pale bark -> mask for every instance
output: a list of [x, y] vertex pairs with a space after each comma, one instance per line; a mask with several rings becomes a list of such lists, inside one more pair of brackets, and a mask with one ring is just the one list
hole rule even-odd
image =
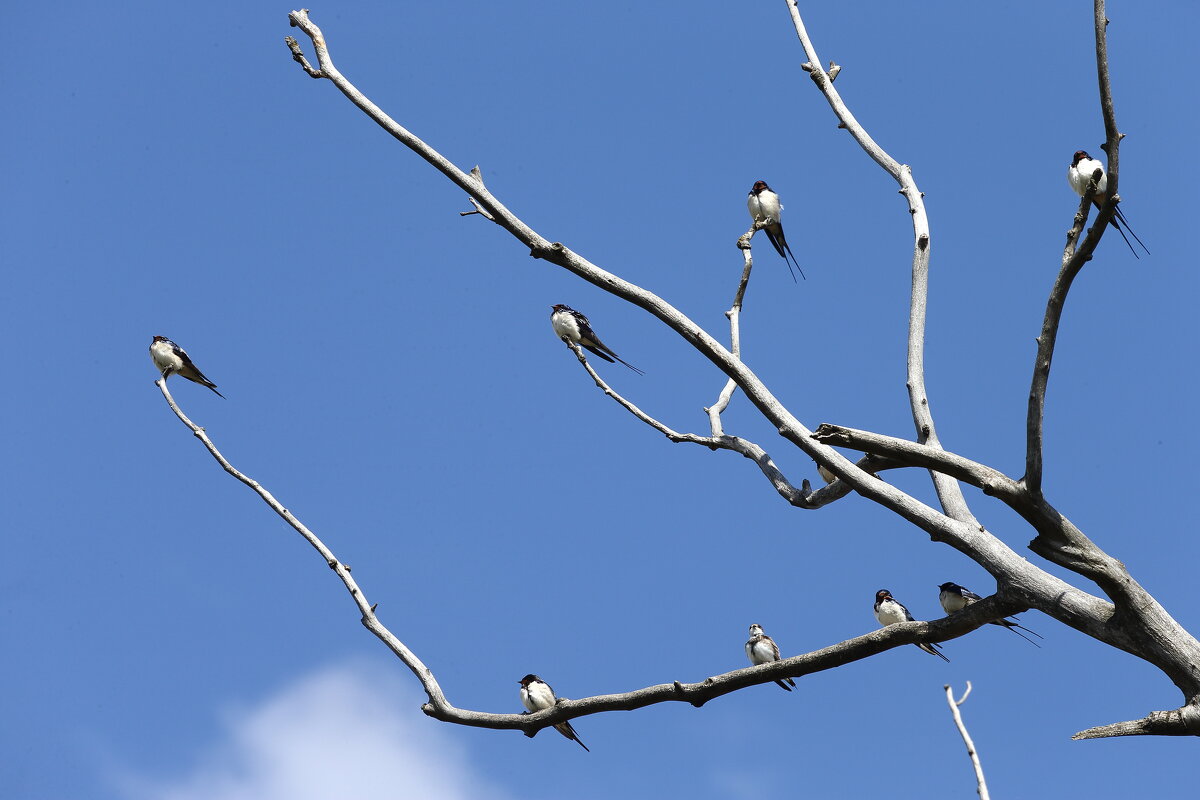
[[[787, 0], [792, 21], [809, 61], [804, 66], [843, 126], [872, 158], [898, 182], [913, 226], [906, 386], [916, 433], [913, 442], [829, 424], [812, 433], [741, 360], [739, 320], [752, 265], [750, 241], [758, 225], [740, 239], [745, 266], [730, 312], [730, 350], [662, 298], [586, 260], [562, 244], [545, 239], [512, 213], [486, 188], [478, 167], [466, 173], [375, 106], [334, 67], [324, 36], [305, 11], [293, 11], [289, 18], [312, 41], [318, 64], [313, 68], [294, 39], [287, 40], [293, 56], [311, 77], [328, 79], [371, 119], [466, 192], [475, 214], [504, 228], [537, 258], [552, 263], [654, 315], [720, 370], [727, 379], [715, 403], [706, 410], [710, 436], [677, 432], [611, 389], [591, 368], [579, 347], [571, 347], [597, 386], [632, 414], [672, 441], [737, 452], [754, 461], [778, 494], [794, 507], [813, 511], [854, 492], [882, 506], [975, 561], [997, 580], [995, 594], [944, 620], [897, 625], [808, 653], [687, 683], [674, 681], [618, 694], [565, 701], [538, 714], [493, 714], [456, 708], [446, 698], [433, 675], [405, 645], [379, 622], [349, 573], [322, 543], [260, 486], [231, 468], [204, 433], [184, 416], [160, 382], [168, 403], [229, 473], [249, 486], [318, 550], [348, 588], [366, 624], [417, 676], [429, 697], [424, 712], [439, 719], [474, 726], [521, 729], [531, 736], [540, 728], [587, 714], [638, 708], [659, 702], [681, 701], [700, 706], [709, 699], [748, 686], [833, 668], [901, 645], [954, 638], [1002, 616], [1034, 608], [1079, 631], [1155, 665], [1179, 687], [1185, 703], [1179, 710], [1152, 713], [1142, 720], [1096, 728], [1077, 734], [1078, 738], [1143, 734], [1200, 735], [1200, 645], [1135, 581], [1120, 561], [1101, 550], [1043, 497], [1041, 466], [1045, 396], [1059, 317], [1072, 281], [1089, 258], [1115, 212], [1119, 140], [1108, 77], [1103, 0], [1095, 1], [1096, 52], [1108, 156], [1110, 196], [1084, 240], [1075, 248], [1086, 220], [1089, 198], [1085, 197], [1075, 218], [1042, 328], [1029, 403], [1026, 476], [1019, 480], [944, 449], [937, 435], [925, 385], [923, 358], [928, 281], [932, 249], [926, 210], [910, 168], [896, 161], [865, 132], [832, 84], [839, 67], [824, 71], [794, 0]], [[814, 493], [806, 480], [797, 489], [761, 445], [726, 433], [722, 415], [737, 388], [785, 440], [838, 478]], [[1031, 563], [978, 523], [967, 503], [960, 483], [972, 484], [1015, 510], [1038, 534], [1029, 547], [1034, 553], [1097, 584], [1108, 599], [1093, 596]], [[936, 510], [876, 476], [881, 469], [915, 468], [929, 470], [941, 508]], [[866, 455], [856, 464], [830, 445], [856, 450]]]

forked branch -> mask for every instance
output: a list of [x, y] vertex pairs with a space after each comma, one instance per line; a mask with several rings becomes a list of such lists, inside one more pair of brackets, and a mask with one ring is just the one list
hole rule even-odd
[[[862, 129], [832, 86], [832, 72], [823, 71], [793, 0], [788, 2], [793, 21], [809, 59], [808, 70], [844, 127], [899, 184], [913, 219], [912, 291], [908, 345], [908, 386], [917, 442], [901, 447], [896, 440], [877, 442], [869, 452], [930, 469], [944, 514], [897, 489], [816, 439], [741, 360], [735, 316], [731, 316], [731, 351], [662, 298], [604, 270], [559, 243], [547, 241], [492, 196], [477, 173], [468, 175], [378, 109], [335, 69], [321, 33], [302, 10], [290, 17], [314, 42], [319, 68], [310, 67], [292, 40], [288, 46], [307, 74], [328, 79], [370, 118], [465, 190], [475, 207], [526, 245], [533, 257], [546, 260], [655, 315], [730, 379], [709, 416], [713, 437], [676, 433], [611, 391], [580, 358], [599, 386], [637, 417], [674, 440], [733, 450], [755, 460], [783, 497], [800, 508], [813, 508], [851, 490], [881, 505], [974, 560], [997, 579], [1000, 591], [949, 620], [898, 626], [802, 656], [718, 676], [698, 684], [668, 683], [630, 693], [567, 702], [534, 715], [490, 715], [459, 710], [431, 694], [426, 714], [464, 724], [531, 731], [587, 713], [632, 708], [667, 700], [683, 700], [699, 705], [710, 697], [748, 685], [829, 668], [926, 635], [936, 642], [966, 632], [984, 611], [1009, 613], [1031, 606], [1104, 642], [1131, 652], [1163, 669], [1193, 703], [1200, 694], [1200, 645], [1132, 580], [1118, 560], [1110, 558], [1040, 497], [1040, 460], [1035, 491], [1011, 479], [942, 450], [934, 428], [924, 385], [923, 352], [930, 240], [923, 202], [909, 169], [888, 156]], [[1090, 595], [1033, 566], [979, 524], [969, 510], [957, 478], [977, 480], [1010, 503], [1021, 498], [1039, 535], [1033, 551], [1099, 582], [1117, 606]], [[797, 491], [756, 444], [724, 435], [719, 417], [737, 387], [785, 439], [841, 479], [808, 497], [807, 482]], [[1110, 197], [1082, 244], [1066, 258], [1078, 267], [1090, 257], [1104, 228], [1116, 210]], [[1097, 1], [1097, 57], [1102, 63], [1101, 93], [1111, 107], [1102, 37], [1103, 2]], [[1110, 107], [1106, 111], [1111, 185], [1115, 193], [1115, 151], [1118, 138]], [[739, 298], [749, 274], [749, 257]]]
[[981, 800], [990, 800], [990, 796], [978, 753], [963, 720], [959, 709], [969, 696], [972, 690], [971, 682], [967, 681], [966, 688], [961, 698], [957, 700], [954, 699], [952, 688], [949, 684], [944, 685], [947, 702], [958, 730], [963, 740], [973, 767], [977, 782], [977, 791]]

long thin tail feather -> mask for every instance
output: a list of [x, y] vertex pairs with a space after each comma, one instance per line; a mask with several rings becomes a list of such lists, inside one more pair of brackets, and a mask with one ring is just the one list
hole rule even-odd
[[919, 648], [926, 652], [937, 656], [949, 664], [950, 659], [937, 649], [938, 645], [931, 643], [915, 643]]
[[1006, 619], [994, 621], [991, 623], [1007, 628], [1035, 646], [1042, 647], [1037, 643], [1017, 630], [1018, 628], [1027, 632], [1041, 639], [1045, 639], [1041, 635], [1011, 620]]
[[619, 357], [616, 357], [618, 361], [636, 373], [640, 375], [645, 375], [644, 371], [630, 364]]
[[1148, 255], [1150, 255], [1150, 251], [1148, 249], [1133, 230], [1119, 205], [1118, 205], [1115, 211], [1115, 217], [1120, 220], [1124, 227], [1134, 238]]
[[[791, 260], [795, 265], [796, 270], [800, 272], [801, 277], [806, 280], [806, 276], [802, 269], [796, 260], [790, 249], [790, 247], [785, 244], [787, 251], [788, 255], [791, 256]], [[795, 283], [795, 276], [793, 272], [792, 276]], [[789, 270], [791, 270], [791, 264], [789, 264]]]

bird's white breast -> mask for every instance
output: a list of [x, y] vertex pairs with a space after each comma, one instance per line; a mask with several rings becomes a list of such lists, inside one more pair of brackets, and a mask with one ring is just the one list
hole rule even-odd
[[538, 711], [555, 705], [553, 693], [545, 683], [537, 682], [521, 688], [521, 701], [528, 711]]
[[948, 613], [952, 613], [960, 611], [968, 605], [967, 599], [957, 592], [947, 592], [940, 595], [941, 603], [944, 610]]
[[[1077, 164], [1069, 168], [1068, 175], [1069, 182], [1075, 192], [1081, 197], [1085, 194], [1087, 185], [1096, 169], [1103, 169], [1102, 165], [1098, 159], [1081, 159]], [[1098, 181], [1097, 194], [1104, 194], [1107, 189], [1107, 176], [1105, 172]]]
[[901, 623], [907, 621], [903, 610], [901, 606], [892, 600], [885, 600], [879, 604], [876, 614], [877, 621], [883, 626]]
[[150, 351], [152, 359], [156, 366], [161, 370], [168, 370], [177, 371], [182, 368], [183, 364], [182, 358], [175, 354], [174, 349], [168, 342], [156, 342], [151, 345]]
[[571, 341], [578, 342], [581, 340], [581, 333], [577, 322], [574, 316], [567, 312], [557, 312], [551, 315], [552, 326], [556, 334], [561, 338], [565, 337]]
[[771, 219], [779, 223], [782, 208], [777, 194], [770, 190], [764, 190], [756, 195], [752, 193], [748, 199], [748, 210], [753, 219]]
[[776, 660], [774, 652], [769, 642], [764, 640], [760, 640], [752, 644], [748, 642], [746, 647], [749, 660], [756, 665], [770, 663]]
[[763, 213], [760, 206], [759, 197], [753, 193], [750, 193], [748, 197], [747, 205], [749, 213], [752, 219], [755, 220], [761, 217]]

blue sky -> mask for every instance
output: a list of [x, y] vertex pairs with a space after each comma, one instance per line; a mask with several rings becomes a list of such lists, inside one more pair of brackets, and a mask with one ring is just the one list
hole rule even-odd
[[[174, 378], [174, 396], [236, 465], [265, 484], [347, 563], [386, 623], [429, 664], [457, 706], [518, 712], [517, 679], [533, 670], [573, 698], [741, 668], [747, 625], [760, 621], [790, 655], [873, 630], [872, 594], [886, 586], [920, 618], [939, 616], [935, 586], [950, 579], [987, 594], [984, 571], [858, 497], [814, 513], [789, 509], [744, 458], [665, 441], [600, 394], [549, 329], [549, 305], [562, 302], [586, 312], [607, 344], [648, 374], [597, 364], [617, 389], [675, 429], [701, 432], [724, 378], [651, 317], [541, 261], [470, 209], [464, 194], [374, 126], [327, 83], [306, 78], [284, 48], [289, 6], [216, 0], [201, 7], [137, 1], [114, 6], [24, 4], [8, 10], [1, 226], [9, 288], [3, 295], [6, 445], [3, 516], [9, 566], [1, 575], [4, 705], [0, 785], [19, 798], [521, 798], [843, 796], [969, 795], [973, 777], [943, 700], [943, 683], [976, 686], [964, 710], [995, 796], [1121, 798], [1140, 793], [1153, 774], [1158, 798], [1191, 797], [1195, 743], [1162, 738], [1070, 743], [1074, 731], [1178, 705], [1178, 691], [1156, 670], [1031, 611], [1021, 620], [1047, 638], [1039, 651], [997, 627], [946, 644], [948, 665], [908, 647], [804, 680], [790, 696], [768, 684], [694, 708], [672, 705], [575, 721], [590, 754], [551, 732], [536, 737], [448, 726], [423, 717], [419, 687], [364, 628], [339, 582], [298, 536], [216, 466], [163, 404], [146, 350], [155, 333], [180, 342], [229, 399]], [[894, 183], [853, 144], [810, 83], [783, 3], [336, 3], [311, 8], [341, 70], [387, 112], [465, 169], [480, 164], [491, 191], [543, 235], [662, 295], [720, 338], [742, 261], [733, 243], [746, 228], [745, 193], [761, 177], [782, 194], [789, 240], [809, 278], [798, 286], [761, 240], [743, 321], [744, 358], [800, 418], [912, 436], [903, 378], [911, 228]], [[1010, 5], [999, 19], [965, 3], [804, 6], [819, 53], [844, 65], [837, 85], [854, 112], [925, 191], [934, 238], [926, 379], [947, 447], [1019, 476], [1033, 343], [1076, 203], [1064, 176], [1072, 152], [1101, 144], [1089, 3]], [[1052, 501], [1117, 558], [1190, 630], [1200, 630], [1190, 574], [1200, 552], [1193, 531], [1196, 266], [1190, 181], [1166, 180], [1196, 140], [1194, 3], [1112, 3], [1110, 41], [1126, 214], [1154, 255], [1137, 261], [1111, 232], [1071, 293], [1055, 360], [1047, 412], [1046, 491]], [[816, 474], [736, 397], [725, 427], [762, 443], [796, 482]], [[1032, 536], [1013, 515], [969, 489], [977, 516], [1015, 548]], [[928, 499], [928, 478], [913, 472], [898, 485]]]

